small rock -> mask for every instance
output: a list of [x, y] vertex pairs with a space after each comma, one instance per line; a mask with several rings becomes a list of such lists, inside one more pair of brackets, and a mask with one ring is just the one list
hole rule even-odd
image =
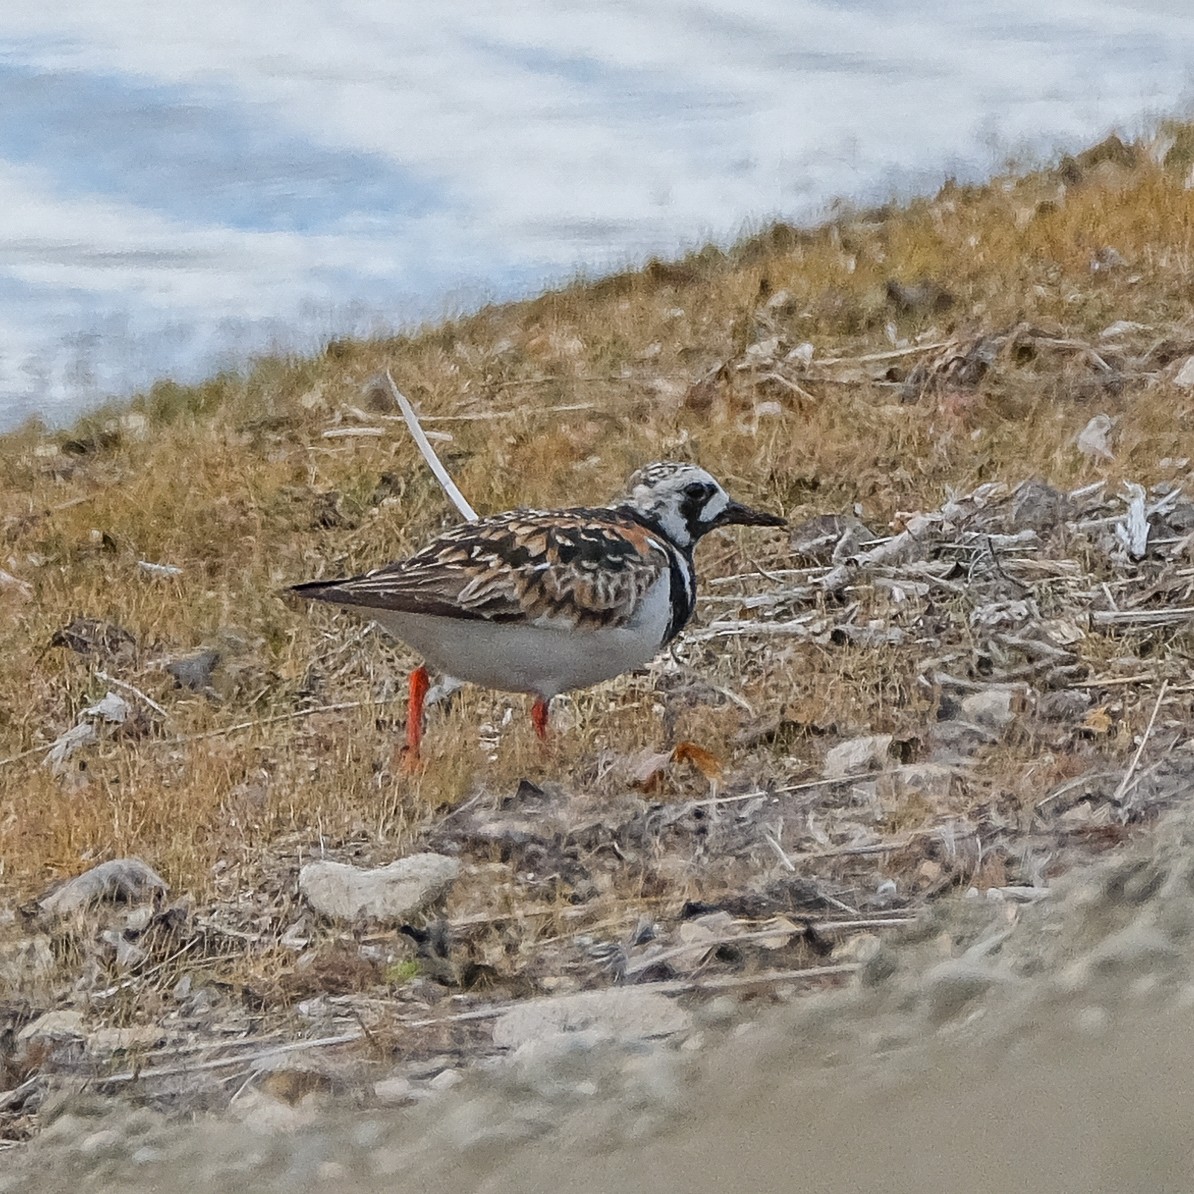
[[86, 1156], [96, 1156], [101, 1154], [118, 1152], [123, 1141], [123, 1135], [115, 1129], [108, 1128], [99, 1130], [90, 1134], [81, 1141], [78, 1146], [79, 1152]]
[[1107, 806], [1103, 804], [1097, 812], [1090, 800], [1083, 799], [1077, 802], [1058, 816], [1057, 821], [1062, 828], [1068, 831], [1089, 829], [1097, 824], [1106, 824], [1108, 820]]
[[1012, 526], [1017, 529], [1030, 529], [1039, 532], [1046, 532], [1053, 529], [1066, 517], [1069, 501], [1068, 496], [1039, 479], [1033, 478], [1018, 485], [1012, 499], [1010, 515]]
[[402, 922], [444, 894], [459, 874], [460, 865], [457, 860], [436, 853], [420, 853], [401, 859], [381, 868], [364, 869], [332, 861], [317, 861], [305, 865], [300, 872], [298, 884], [300, 891], [314, 910], [327, 917], [351, 922], [366, 921]]
[[0, 568], [0, 593], [21, 602], [27, 602], [33, 599], [33, 587], [27, 582], [16, 577]]
[[1009, 981], [1007, 976], [995, 971], [960, 960], [953, 960], [936, 966], [926, 974], [927, 1001], [930, 1018], [936, 1023], [941, 1023], [954, 1017], [968, 1004], [983, 994], [995, 984]]
[[1099, 334], [1099, 340], [1105, 340], [1117, 338], [1135, 332], [1149, 330], [1148, 325], [1129, 320], [1117, 320], [1102, 330]]
[[859, 736], [838, 744], [827, 752], [823, 767], [823, 777], [827, 779], [840, 779], [882, 768], [886, 762], [892, 742], [892, 734]]
[[100, 934], [100, 939], [114, 950], [117, 967], [122, 970], [126, 970], [143, 962], [147, 956], [146, 952], [134, 943], [126, 938], [122, 932], [115, 930], [105, 930]]
[[213, 648], [207, 648], [190, 655], [170, 660], [163, 665], [166, 672], [173, 676], [179, 687], [198, 692], [206, 692], [211, 686], [213, 672], [220, 660], [220, 652]]
[[773, 363], [780, 350], [780, 341], [778, 337], [771, 337], [752, 344], [745, 349], [744, 358], [747, 363], [758, 366]]
[[415, 1101], [413, 1084], [408, 1078], [396, 1075], [374, 1083], [373, 1092], [376, 1099], [381, 1105], [390, 1107], [399, 1106]]
[[1182, 960], [1178, 949], [1157, 930], [1149, 926], [1133, 924], [1105, 938], [1088, 956], [1089, 962], [1096, 971], [1109, 974], [1152, 971], [1163, 972]]
[[882, 942], [878, 935], [864, 932], [852, 935], [834, 949], [834, 960], [843, 962], [854, 961], [864, 964], [877, 956], [883, 947]]
[[493, 1024], [493, 1040], [500, 1047], [515, 1049], [529, 1041], [539, 1041], [550, 1036], [593, 1031], [602, 1040], [631, 1041], [669, 1035], [686, 1030], [692, 1024], [690, 1015], [675, 1002], [658, 992], [625, 987], [529, 1001], [503, 1014]]
[[961, 701], [961, 707], [966, 719], [975, 724], [999, 732], [1010, 724], [1024, 707], [1025, 695], [1022, 689], [1017, 687], [992, 687], [982, 691], [969, 694]]
[[228, 1114], [238, 1119], [251, 1131], [260, 1135], [273, 1135], [293, 1132], [310, 1125], [324, 1113], [314, 1101], [304, 1100], [293, 1107], [261, 1091], [250, 1089], [232, 1101], [228, 1109]]
[[782, 315], [789, 314], [797, 309], [799, 303], [788, 289], [780, 289], [770, 296], [763, 305], [763, 310], [769, 314], [776, 315]]
[[123, 724], [132, 713], [131, 707], [125, 699], [112, 691], [108, 691], [102, 699], [84, 710], [84, 715], [114, 724]]
[[126, 933], [139, 933], [144, 931], [153, 920], [155, 913], [153, 906], [149, 904], [142, 904], [133, 908], [122, 917], [123, 928]]
[[924, 859], [916, 870], [916, 877], [927, 886], [939, 882], [944, 873], [944, 869], [940, 863], [932, 859]]
[[442, 1071], [428, 1082], [429, 1088], [438, 1092], [449, 1090], [459, 1084], [463, 1079], [462, 1073], [456, 1069], [449, 1068]]
[[164, 1030], [154, 1025], [133, 1025], [125, 1027], [103, 1027], [93, 1030], [87, 1034], [85, 1043], [87, 1056], [94, 1058], [107, 1057], [115, 1053], [153, 1048], [161, 1043], [165, 1038]]
[[1110, 416], [1102, 413], [1092, 417], [1076, 438], [1076, 446], [1081, 453], [1089, 458], [1109, 460], [1114, 458], [1109, 446], [1108, 438], [1114, 424]]
[[1194, 355], [1185, 359], [1174, 375], [1173, 382], [1177, 387], [1184, 389], [1194, 388]]
[[82, 1013], [71, 1010], [64, 1010], [45, 1013], [29, 1024], [22, 1028], [18, 1035], [18, 1040], [22, 1042], [38, 1040], [58, 1040], [81, 1039], [85, 1036]]
[[1123, 255], [1113, 246], [1103, 246], [1092, 255], [1090, 263], [1090, 269], [1092, 273], [1104, 273], [1124, 268], [1128, 263]]
[[105, 862], [76, 877], [38, 902], [42, 912], [57, 916], [70, 914], [102, 901], [111, 902], [136, 902], [169, 892], [167, 885], [154, 870], [138, 858], [133, 857]]
[[965, 720], [955, 719], [947, 719], [933, 723], [929, 731], [929, 741], [932, 763], [962, 765], [970, 762], [973, 756], [984, 746], [997, 740], [998, 735], [986, 728]]
[[1044, 694], [1037, 703], [1037, 716], [1043, 720], [1059, 722], [1076, 721], [1082, 717], [1090, 707], [1091, 699], [1087, 693], [1073, 689], [1063, 689]]

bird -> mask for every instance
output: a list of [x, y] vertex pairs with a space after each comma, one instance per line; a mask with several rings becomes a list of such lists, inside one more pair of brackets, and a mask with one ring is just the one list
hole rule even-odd
[[635, 471], [621, 496], [608, 505], [549, 510], [517, 509], [452, 526], [408, 557], [356, 576], [299, 583], [286, 590], [288, 596], [347, 608], [367, 616], [424, 659], [410, 675], [405, 747], [408, 765], [418, 760], [423, 735], [424, 703], [430, 684], [427, 664], [449, 677], [498, 690], [527, 693], [534, 698], [530, 717], [537, 736], [547, 738], [550, 700], [561, 693], [586, 688], [647, 665], [688, 624], [696, 605], [695, 545], [710, 531], [730, 525], [784, 527], [786, 519], [736, 502], [708, 471], [692, 463], [659, 460]]

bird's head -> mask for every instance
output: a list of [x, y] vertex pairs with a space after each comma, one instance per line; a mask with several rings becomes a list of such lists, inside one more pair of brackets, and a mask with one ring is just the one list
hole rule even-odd
[[627, 485], [626, 502], [657, 525], [672, 542], [684, 549], [691, 548], [703, 535], [716, 528], [733, 524], [778, 527], [787, 525], [782, 517], [750, 508], [733, 500], [715, 478], [704, 469], [689, 463], [661, 461], [644, 466], [632, 475]]

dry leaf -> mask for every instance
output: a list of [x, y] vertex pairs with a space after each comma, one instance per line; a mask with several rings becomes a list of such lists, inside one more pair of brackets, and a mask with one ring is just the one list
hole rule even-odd
[[723, 763], [716, 755], [695, 743], [690, 741], [681, 741], [671, 753], [671, 760], [677, 763], [689, 762], [693, 764], [708, 781], [720, 781], [723, 771]]
[[785, 948], [794, 936], [804, 934], [804, 929], [783, 916], [774, 919], [762, 927], [766, 930], [775, 929], [774, 934], [759, 939], [758, 944], [762, 949], [773, 950]]
[[1113, 726], [1113, 720], [1105, 706], [1100, 706], [1088, 711], [1083, 719], [1081, 728], [1092, 734], [1103, 736], [1110, 733]]

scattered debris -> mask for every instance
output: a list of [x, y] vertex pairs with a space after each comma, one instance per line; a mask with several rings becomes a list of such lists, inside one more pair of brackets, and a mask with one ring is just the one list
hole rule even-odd
[[879, 538], [862, 521], [851, 515], [826, 514], [816, 516], [792, 527], [789, 542], [795, 561], [803, 565], [836, 563], [858, 553], [864, 544], [873, 543]]
[[64, 647], [82, 656], [97, 656], [103, 659], [118, 662], [127, 662], [135, 656], [137, 649], [136, 639], [131, 632], [115, 624], [96, 619], [77, 617], [53, 634], [48, 644], [49, 648]]
[[[1033, 256], [1033, 281], [1013, 305], [968, 274], [966, 311], [871, 221], [851, 217], [813, 234], [792, 230], [774, 281], [733, 264], [734, 309], [707, 309], [706, 264], [627, 276], [629, 318], [586, 343], [570, 321], [566, 294], [533, 329], [491, 312], [452, 339], [388, 344], [433, 422], [453, 425], [453, 466], [497, 479], [557, 461], [587, 496], [612, 464], [619, 427], [678, 452], [721, 450], [796, 514], [794, 531], [749, 557], [731, 536], [705, 548], [698, 620], [649, 671], [558, 706], [559, 724], [598, 711], [601, 735], [530, 754], [506, 697], [467, 695], [487, 724], [422, 773], [402, 774], [395, 758], [406, 657], [366, 625], [293, 628], [269, 594], [301, 559], [338, 568], [439, 517], [395, 429], [388, 379], [357, 410], [343, 395], [366, 365], [341, 344], [348, 377], [302, 377], [250, 411], [241, 389], [218, 421], [217, 451], [270, 463], [260, 484], [170, 491], [162, 507], [193, 521], [193, 536], [145, 534], [107, 447], [141, 434], [177, 448], [172, 422], [98, 425], [75, 445], [35, 433], [14, 463], [37, 487], [4, 510], [5, 561], [0, 587], [36, 638], [16, 645], [42, 682], [21, 709], [25, 669], [11, 669], [1, 831], [19, 843], [4, 871], [18, 897], [0, 909], [0, 979], [18, 992], [0, 1011], [0, 1148], [33, 1132], [42, 1099], [79, 1083], [177, 1113], [221, 1105], [263, 1131], [290, 1130], [349, 1072], [367, 1099], [394, 1105], [431, 1101], [503, 1046], [530, 1057], [542, 1032], [563, 1055], [605, 1036], [637, 1037], [640, 1057], [701, 1048], [698, 1034], [650, 1035], [653, 1012], [614, 1031], [596, 1008], [654, 1008], [661, 1017], [734, 1018], [721, 991], [761, 1004], [854, 980], [881, 986], [910, 937], [934, 953], [914, 996], [929, 1029], [997, 999], [996, 953], [942, 945], [935, 930], [952, 917], [1011, 923], [1064, 890], [1064, 871], [1123, 844], [1188, 795], [1193, 778], [1189, 634], [1194, 622], [1194, 514], [1187, 458], [1163, 437], [1194, 387], [1194, 345], [1184, 324], [1162, 325], [1111, 242], [1180, 285], [1181, 261], [1117, 229], [1087, 231], [1071, 253]], [[1075, 161], [1033, 193], [998, 197], [998, 220], [1029, 239], [1085, 185], [1101, 186], [1124, 165], [1111, 143], [1103, 160]], [[154, 871], [25, 902], [31, 865], [80, 870], [112, 849], [143, 853], [194, 894], [172, 903]], [[126, 584], [139, 552], [181, 541], [196, 600], [160, 617], [173, 584]], [[40, 659], [47, 624], [19, 603], [35, 592], [55, 626], [77, 608], [128, 618], [133, 631], [97, 618], [74, 618], [49, 641], [74, 653]], [[1140, 931], [1082, 964], [1116, 969], [1166, 954]], [[19, 1035], [50, 1012], [78, 1016], [82, 1035], [51, 1036]], [[99, 1158], [116, 1143], [80, 1118], [71, 1138]], [[969, 236], [948, 214], [959, 192], [927, 202], [934, 226]], [[960, 478], [1017, 477], [1022, 466], [1049, 478], [977, 485]], [[138, 561], [147, 576], [177, 576], [176, 565]], [[229, 610], [246, 624], [212, 631]], [[1018, 309], [1043, 322], [1001, 323]], [[692, 291], [646, 294], [657, 283]]]
[[142, 560], [138, 560], [137, 567], [149, 575], [170, 578], [181, 576], [184, 572], [184, 568], [174, 565], [158, 563]]
[[71, 756], [80, 749], [96, 743], [99, 737], [94, 725], [89, 721], [81, 722], [59, 735], [50, 746], [45, 757], [45, 764], [57, 774], [62, 772]]

